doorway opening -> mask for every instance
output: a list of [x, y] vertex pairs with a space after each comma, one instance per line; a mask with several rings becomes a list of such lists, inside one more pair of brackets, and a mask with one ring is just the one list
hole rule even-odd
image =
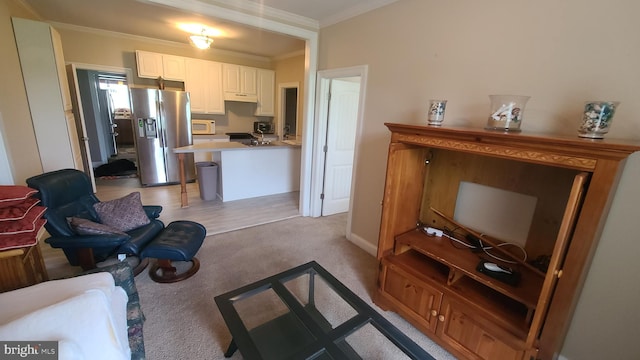
[[88, 144], [93, 172], [95, 178], [112, 178], [137, 177], [137, 158], [134, 143], [127, 78], [125, 74], [84, 69], [77, 69], [76, 72], [79, 98], [82, 105], [81, 110], [87, 134]]
[[301, 139], [301, 132], [299, 131], [300, 127], [298, 126], [299, 96], [299, 83], [285, 83], [279, 84], [280, 102], [279, 108], [280, 120], [280, 127], [279, 132], [281, 135], [283, 140], [287, 140], [299, 142]]
[[97, 171], [101, 166], [106, 166], [119, 160], [113, 168], [120, 168], [121, 174], [112, 176], [111, 178], [120, 176], [127, 177], [137, 177], [137, 157], [133, 143], [133, 132], [128, 130], [132, 129], [132, 124], [129, 100], [129, 84], [132, 84], [133, 74], [131, 69], [90, 64], [73, 63], [66, 66], [72, 98], [73, 108], [85, 173], [91, 178], [94, 191], [96, 191], [96, 178], [110, 178], [108, 174]]
[[290, 135], [297, 136], [297, 110], [298, 88], [286, 88], [285, 91], [285, 99], [284, 128], [283, 138], [287, 140]]
[[318, 96], [317, 109], [317, 120], [314, 131], [317, 135], [318, 142], [313, 146], [314, 156], [314, 175], [312, 179], [311, 210], [313, 216], [321, 216], [348, 211], [347, 222], [347, 238], [350, 239], [354, 192], [355, 177], [357, 165], [359, 142], [363, 125], [365, 93], [368, 67], [365, 65], [348, 68], [318, 71], [317, 91]]

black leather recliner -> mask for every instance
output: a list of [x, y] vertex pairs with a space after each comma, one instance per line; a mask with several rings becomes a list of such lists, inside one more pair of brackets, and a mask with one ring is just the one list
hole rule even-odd
[[[94, 194], [90, 179], [85, 173], [74, 169], [64, 169], [46, 173], [32, 177], [26, 180], [28, 186], [39, 191], [38, 196], [41, 200], [41, 205], [47, 207], [44, 217], [47, 221], [45, 228], [51, 236], [44, 241], [54, 248], [61, 248], [71, 265], [80, 266], [85, 270], [94, 269], [97, 263], [119, 254], [133, 255], [139, 258], [143, 248], [163, 230], [164, 225], [158, 218], [162, 210], [162, 206], [142, 206], [150, 220], [150, 224], [128, 231], [127, 236], [111, 234], [107, 235], [79, 235], [74, 232], [67, 221], [67, 217], [80, 217], [99, 223], [98, 215], [92, 205], [100, 201]], [[137, 274], [146, 266], [147, 262], [141, 262], [136, 270]]]

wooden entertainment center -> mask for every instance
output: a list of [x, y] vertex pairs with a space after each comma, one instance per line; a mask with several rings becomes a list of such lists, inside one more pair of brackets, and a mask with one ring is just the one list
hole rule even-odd
[[[437, 127], [385, 123], [391, 132], [377, 257], [380, 262], [378, 288], [373, 301], [384, 309], [395, 311], [457, 357], [465, 359], [551, 359], [559, 353], [590, 263], [605, 222], [611, 201], [626, 158], [640, 149], [640, 143], [629, 141], [598, 140], [520, 133], [497, 132], [482, 129]], [[464, 225], [454, 218], [459, 188], [462, 181], [534, 197], [537, 201], [524, 247], [528, 256], [526, 260], [517, 248], [509, 246], [497, 247], [501, 242], [511, 240], [492, 238]], [[467, 233], [481, 238], [485, 244], [494, 245], [490, 252], [510, 262], [497, 261], [481, 250], [473, 251], [445, 237], [426, 235], [423, 226], [444, 230], [446, 234], [465, 241]], [[482, 259], [510, 267], [520, 275], [519, 283], [513, 286], [479, 272], [476, 268]], [[486, 211], [492, 211], [492, 203], [486, 203]]]

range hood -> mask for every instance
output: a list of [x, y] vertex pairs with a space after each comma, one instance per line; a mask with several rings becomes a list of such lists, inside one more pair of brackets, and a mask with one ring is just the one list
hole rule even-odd
[[237, 93], [225, 92], [224, 96], [224, 100], [226, 101], [245, 102], [252, 103], [256, 103], [258, 102], [257, 95]]

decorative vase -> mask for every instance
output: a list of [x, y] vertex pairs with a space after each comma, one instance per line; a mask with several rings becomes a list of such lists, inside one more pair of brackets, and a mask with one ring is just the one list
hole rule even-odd
[[590, 101], [585, 104], [582, 123], [578, 131], [578, 136], [585, 138], [602, 139], [609, 130], [615, 112], [620, 103], [617, 101]]
[[447, 100], [430, 100], [428, 118], [428, 125], [435, 126], [441, 126], [444, 119], [444, 114], [446, 106]]
[[523, 119], [524, 107], [531, 96], [511, 95], [489, 95], [491, 103], [490, 108], [490, 113], [486, 129], [514, 132], [520, 131], [521, 123]]

